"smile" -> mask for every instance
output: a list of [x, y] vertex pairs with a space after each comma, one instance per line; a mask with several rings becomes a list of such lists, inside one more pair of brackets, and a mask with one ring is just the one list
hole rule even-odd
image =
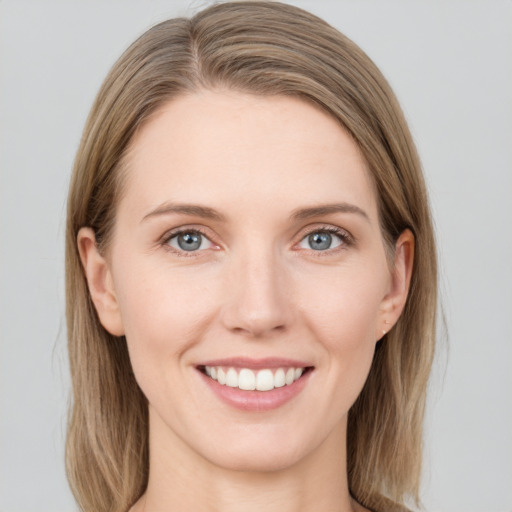
[[293, 359], [271, 357], [260, 359], [241, 357], [232, 357], [230, 358], [205, 361], [195, 367], [198, 373], [211, 392], [227, 405], [236, 409], [248, 412], [260, 412], [269, 411], [283, 406], [299, 395], [309, 382], [315, 368], [304, 361]]
[[204, 373], [209, 377], [222, 385], [246, 391], [268, 391], [290, 385], [299, 379], [308, 368], [306, 367], [295, 367], [271, 369], [265, 368], [254, 371], [248, 368], [238, 368], [218, 366], [204, 366]]

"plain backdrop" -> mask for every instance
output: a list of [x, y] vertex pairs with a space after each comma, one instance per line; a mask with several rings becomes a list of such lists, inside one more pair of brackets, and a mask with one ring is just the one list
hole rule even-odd
[[[307, 0], [290, 2], [320, 15], [357, 42], [379, 65], [400, 99], [422, 157], [432, 201], [440, 250], [443, 296], [449, 340], [441, 345], [432, 382], [426, 428], [426, 461], [423, 493], [425, 509], [434, 512], [512, 512], [512, 1], [489, 0], [395, 0]], [[63, 450], [69, 385], [64, 322], [63, 234], [66, 193], [73, 160], [89, 108], [105, 74], [127, 45], [154, 23], [177, 15], [189, 15], [209, 2], [133, 0], [33, 0], [0, 0], [0, 512], [69, 512], [76, 510], [64, 475]]]

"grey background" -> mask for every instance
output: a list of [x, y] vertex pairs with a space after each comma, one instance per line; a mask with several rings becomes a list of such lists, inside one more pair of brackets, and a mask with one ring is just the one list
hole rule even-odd
[[[423, 494], [426, 510], [444, 512], [510, 512], [512, 508], [512, 143], [512, 2], [503, 0], [460, 1], [314, 0], [290, 2], [320, 15], [356, 41], [376, 62], [393, 85], [409, 120], [422, 157], [431, 195], [440, 247], [443, 295], [450, 341], [439, 352], [431, 388], [426, 437], [426, 463]], [[73, 1], [0, 0], [0, 512], [55, 512], [76, 510], [63, 473], [63, 449], [69, 382], [65, 349], [63, 233], [66, 191], [73, 159], [87, 114], [100, 83], [113, 62], [133, 39], [154, 23], [168, 17], [188, 14], [209, 2], [133, 0]]]

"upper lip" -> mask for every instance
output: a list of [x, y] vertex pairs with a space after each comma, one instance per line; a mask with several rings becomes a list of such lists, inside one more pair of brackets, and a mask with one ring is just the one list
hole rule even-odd
[[301, 368], [312, 367], [310, 363], [296, 359], [276, 357], [259, 358], [237, 357], [227, 358], [215, 359], [204, 361], [197, 365], [198, 367], [209, 366], [216, 366], [245, 368], [252, 369], [279, 368], [286, 367]]

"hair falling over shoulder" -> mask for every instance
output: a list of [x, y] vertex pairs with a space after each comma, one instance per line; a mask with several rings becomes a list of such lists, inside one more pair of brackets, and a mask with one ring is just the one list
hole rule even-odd
[[415, 236], [414, 268], [409, 296], [402, 316], [392, 330], [379, 342], [367, 383], [348, 416], [348, 473], [350, 493], [362, 504], [373, 510], [397, 510], [408, 500], [418, 503], [422, 447], [422, 431], [427, 385], [434, 353], [437, 297], [437, 268], [434, 236], [426, 189], [417, 152], [400, 107], [386, 80], [370, 59], [355, 44], [324, 21], [296, 7], [275, 2], [245, 1], [215, 4], [189, 19], [177, 18], [155, 25], [132, 44], [114, 65], [100, 89], [88, 119], [74, 165], [68, 200], [66, 239], [66, 298], [70, 366], [73, 388], [66, 449], [68, 478], [81, 510], [88, 512], [126, 512], [145, 490], [148, 479], [148, 414], [146, 400], [134, 378], [124, 337], [111, 336], [100, 324], [89, 294], [76, 243], [78, 230], [86, 225], [94, 229], [100, 250], [107, 252], [123, 182], [123, 158], [137, 129], [164, 103], [181, 94], [204, 88], [224, 87], [260, 95], [292, 95], [319, 106], [336, 119], [351, 134], [366, 159], [376, 187], [382, 231], [390, 249], [402, 231], [408, 227]]

